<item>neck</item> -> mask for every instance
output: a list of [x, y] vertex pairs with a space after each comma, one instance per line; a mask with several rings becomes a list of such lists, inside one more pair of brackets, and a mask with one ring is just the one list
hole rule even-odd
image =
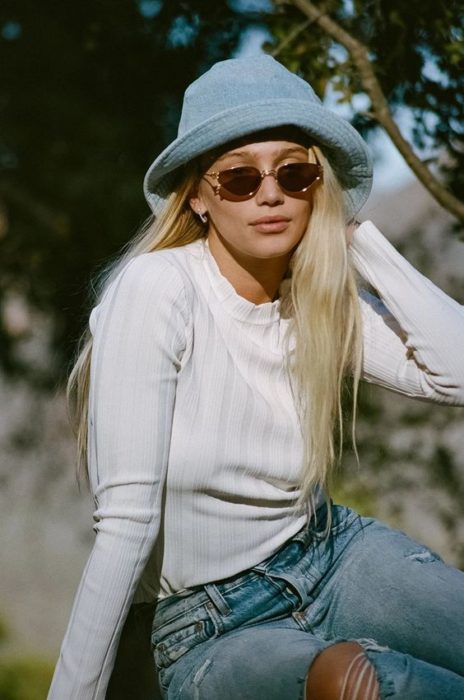
[[257, 305], [273, 301], [277, 296], [278, 290], [288, 268], [291, 253], [281, 257], [262, 259], [256, 258], [240, 253], [229, 245], [215, 232], [210, 231], [208, 237], [208, 243], [210, 251], [214, 258], [222, 275], [229, 281], [240, 296]]

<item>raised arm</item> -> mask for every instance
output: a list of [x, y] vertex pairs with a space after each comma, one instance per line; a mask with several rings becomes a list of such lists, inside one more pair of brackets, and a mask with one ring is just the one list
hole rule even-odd
[[371, 222], [367, 221], [360, 225], [354, 233], [350, 249], [353, 262], [359, 273], [379, 294], [380, 300], [365, 291], [361, 292], [364, 342], [363, 379], [410, 396], [453, 405], [464, 405], [464, 308], [438, 288], [404, 259]]
[[102, 302], [92, 313], [91, 326], [94, 335], [89, 412], [90, 479], [96, 503], [95, 520], [96, 540], [81, 580], [48, 700], [104, 700], [122, 628], [138, 582], [157, 537], [160, 519], [160, 505], [168, 458], [177, 376], [186, 342], [186, 330], [189, 318], [183, 285], [177, 270], [158, 253], [141, 255], [131, 261], [109, 288]]

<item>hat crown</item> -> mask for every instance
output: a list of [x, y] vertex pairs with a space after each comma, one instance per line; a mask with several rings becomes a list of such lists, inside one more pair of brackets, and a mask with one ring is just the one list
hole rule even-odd
[[332, 167], [343, 190], [347, 221], [355, 215], [367, 198], [372, 184], [372, 164], [367, 147], [361, 137], [348, 122], [325, 108], [309, 84], [268, 55], [257, 55], [250, 58], [232, 59], [219, 62], [186, 89], [177, 138], [155, 159], [145, 175], [144, 184], [145, 195], [155, 215], [162, 211], [176, 185], [182, 166], [212, 149], [261, 131], [287, 125], [300, 129], [320, 148]]
[[320, 101], [309, 84], [288, 70], [271, 56], [254, 56], [250, 59], [230, 59], [217, 63], [188, 87], [185, 93], [178, 133], [178, 138], [219, 113], [245, 105], [249, 106], [254, 102], [274, 101], [278, 98], [313, 102], [320, 105]]

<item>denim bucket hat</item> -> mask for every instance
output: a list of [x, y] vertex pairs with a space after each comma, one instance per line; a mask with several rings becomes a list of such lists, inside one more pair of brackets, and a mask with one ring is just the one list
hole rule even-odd
[[264, 54], [250, 59], [231, 59], [218, 62], [188, 87], [185, 93], [177, 137], [155, 160], [149, 168], [144, 179], [144, 194], [155, 216], [161, 211], [177, 180], [178, 168], [211, 149], [261, 130], [286, 125], [296, 126], [306, 133], [321, 149], [333, 168], [344, 192], [347, 220], [353, 218], [368, 198], [372, 183], [372, 163], [366, 144], [350, 123], [324, 107], [309, 84], [291, 72], [270, 56]]

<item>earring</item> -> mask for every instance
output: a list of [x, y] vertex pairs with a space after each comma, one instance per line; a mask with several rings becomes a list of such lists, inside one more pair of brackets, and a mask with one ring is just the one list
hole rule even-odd
[[202, 223], [205, 224], [207, 223], [208, 219], [206, 215], [206, 213], [197, 212], [198, 215]]

